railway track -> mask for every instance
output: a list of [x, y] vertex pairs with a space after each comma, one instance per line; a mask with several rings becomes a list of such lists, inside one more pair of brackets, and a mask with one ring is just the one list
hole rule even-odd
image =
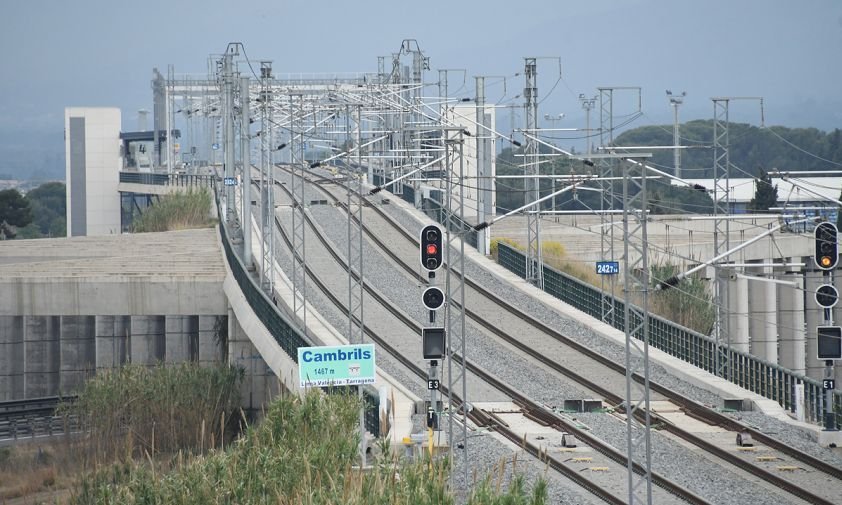
[[[617, 493], [616, 473], [625, 471], [626, 459], [624, 454], [608, 444], [592, 436], [588, 432], [510, 387], [490, 373], [468, 362], [470, 372], [511, 399], [524, 417], [556, 431], [559, 439], [562, 433], [575, 436], [577, 440], [586, 441], [590, 451], [597, 453], [598, 461], [594, 464], [592, 456], [582, 456], [581, 449], [577, 458], [566, 452], [559, 453], [569, 458], [563, 459], [551, 451], [546, 442], [531, 440], [513, 429], [498, 415], [478, 408], [471, 409], [467, 417], [477, 426], [491, 428], [513, 443], [604, 501], [614, 504], [624, 504], [623, 493]], [[660, 489], [660, 503], [681, 502], [701, 505], [710, 503], [685, 489], [680, 485], [655, 472], [652, 480]], [[379, 346], [422, 382], [428, 377], [424, 370], [370, 326], [365, 326], [365, 333]], [[421, 325], [394, 307], [370, 286], [365, 285], [366, 294], [390, 311], [392, 315], [415, 334], [420, 334]], [[331, 302], [342, 311], [346, 310], [345, 304], [330, 286], [310, 266], [304, 265], [307, 276]], [[344, 259], [307, 215], [308, 225], [335, 262], [348, 269]], [[292, 244], [280, 221], [276, 216], [276, 224], [288, 249], [292, 251]], [[461, 409], [462, 401], [455, 393], [453, 397], [457, 407]], [[595, 475], [583, 474], [584, 470], [597, 469]], [[599, 480], [610, 481], [611, 486], [600, 485]], [[447, 395], [447, 389], [442, 387], [442, 394]], [[288, 193], [284, 185], [279, 185], [283, 191]], [[601, 472], [610, 468], [611, 474]], [[637, 470], [642, 473], [643, 469], [638, 466]]]
[[[650, 412], [652, 422], [664, 431], [689, 443], [741, 470], [762, 479], [804, 501], [821, 504], [836, 503], [842, 481], [842, 470], [808, 454], [799, 451], [776, 439], [683, 396], [651, 380], [651, 390], [668, 401], [684, 415], [726, 431], [726, 435], [720, 435], [712, 441], [681, 427], [673, 416], [662, 415], [654, 411]], [[477, 325], [563, 376], [600, 395], [615, 408], [623, 411], [623, 398], [616, 391], [586, 378], [536, 350], [522, 339], [515, 338], [475, 310], [466, 309], [465, 314]], [[466, 276], [465, 285], [495, 306], [492, 312], [505, 311], [562, 345], [592, 360], [595, 367], [613, 371], [625, 381], [625, 369], [619, 364], [549, 327], [535, 318], [502, 300]], [[421, 284], [427, 280], [395, 252], [396, 245], [393, 241], [387, 246], [379, 235], [364, 227], [367, 238], [375, 244], [411, 277]], [[376, 205], [367, 205], [369, 210], [405, 239], [406, 249], [417, 254], [418, 240]], [[761, 452], [735, 451], [725, 443], [725, 439], [735, 440], [738, 434], [742, 436], [749, 435], [760, 445], [756, 450]], [[344, 203], [325, 187], [318, 188], [339, 207], [344, 207]], [[829, 477], [823, 485], [816, 486], [816, 473]], [[315, 184], [320, 181], [329, 182], [334, 188], [339, 181], [332, 179], [318, 179], [308, 181]], [[388, 306], [388, 301], [379, 301]], [[812, 491], [819, 489], [821, 494]], [[793, 460], [798, 466], [790, 464]]]
[[[67, 431], [67, 423], [72, 421], [55, 415], [55, 410], [63, 400], [73, 399], [75, 397], [44, 397], [0, 402], [0, 442], [10, 443], [15, 441], [62, 434]], [[76, 426], [71, 425], [71, 432]]]

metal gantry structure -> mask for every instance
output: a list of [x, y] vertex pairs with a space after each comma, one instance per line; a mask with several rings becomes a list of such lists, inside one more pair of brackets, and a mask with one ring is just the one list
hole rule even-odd
[[[524, 151], [525, 179], [525, 204], [532, 202], [537, 202], [540, 196], [539, 163], [539, 144], [536, 139], [538, 132], [537, 59], [529, 56], [525, 61], [524, 73], [525, 77], [525, 86], [523, 95], [525, 100], [525, 130], [528, 134]], [[526, 280], [543, 290], [543, 277], [542, 256], [540, 236], [540, 203], [527, 209]]]
[[[627, 428], [627, 471], [629, 504], [652, 504], [650, 407], [649, 398], [649, 308], [648, 304], [649, 278], [647, 223], [648, 202], [647, 197], [647, 168], [639, 162], [623, 160], [623, 214], [624, 264], [623, 273], [624, 291], [626, 398], [624, 403]], [[638, 463], [644, 471], [639, 474], [634, 470]], [[642, 381], [638, 383], [637, 376], [642, 376]], [[637, 153], [636, 157], [646, 156]]]
[[[714, 154], [713, 175], [713, 211], [714, 221], [713, 226], [714, 258], [731, 250], [730, 241], [730, 161], [729, 114], [730, 102], [736, 100], [746, 100], [759, 101], [761, 112], [761, 126], [764, 122], [763, 101], [762, 97], [713, 97], [713, 150]], [[730, 380], [732, 373], [731, 366], [728, 362], [729, 351], [731, 347], [731, 338], [729, 308], [729, 286], [730, 270], [719, 265], [714, 265], [713, 301], [715, 312], [713, 334], [716, 342], [715, 365], [716, 375]]]
[[[167, 171], [172, 173], [175, 150], [170, 134], [177, 118], [170, 118], [176, 100], [183, 101], [182, 110], [191, 110], [191, 130], [204, 117], [205, 136], [207, 165], [219, 169], [215, 154], [222, 149], [221, 175], [237, 184], [224, 186], [225, 219], [241, 226], [245, 243], [250, 244], [251, 199], [251, 139], [260, 137], [257, 153], [260, 186], [259, 209], [260, 251], [254, 254], [262, 288], [274, 295], [275, 233], [276, 204], [273, 190], [278, 162], [288, 166], [292, 202], [288, 217], [291, 223], [293, 316], [307, 334], [306, 218], [310, 204], [305, 177], [331, 175], [346, 181], [348, 289], [347, 298], [348, 343], [364, 342], [365, 243], [362, 225], [369, 192], [386, 186], [399, 196], [405, 183], [414, 189], [416, 206], [422, 204], [422, 193], [440, 193], [439, 217], [446, 237], [445, 320], [447, 339], [447, 404], [444, 409], [455, 476], [469, 483], [470, 471], [468, 414], [470, 409], [466, 380], [465, 265], [465, 241], [474, 218], [478, 224], [494, 222], [493, 195], [492, 140], [498, 138], [512, 139], [495, 131], [486, 97], [486, 78], [477, 76], [474, 100], [448, 97], [447, 70], [439, 70], [438, 95], [431, 102], [425, 94], [424, 74], [430, 63], [415, 40], [407, 39], [396, 53], [378, 59], [378, 72], [340, 75], [275, 75], [270, 61], [261, 61], [257, 76], [240, 43], [230, 43], [223, 54], [212, 57], [207, 77], [178, 79], [170, 68], [165, 80], [159, 73], [153, 87], [166, 103], [166, 126]], [[627, 391], [626, 405], [629, 484], [629, 503], [651, 503], [651, 455], [648, 406], [648, 263], [646, 237], [646, 170], [644, 164], [633, 160], [646, 156], [594, 154], [589, 147], [584, 158], [602, 180], [602, 210], [609, 211], [623, 205], [624, 291], [628, 302], [634, 294], [636, 304], [625, 303]], [[537, 58], [525, 58], [523, 171], [525, 192], [524, 206], [516, 211], [525, 215], [527, 226], [526, 280], [543, 289], [540, 203], [556, 195], [540, 195], [541, 144], [538, 122]], [[599, 104], [601, 150], [612, 151], [616, 92], [620, 90], [637, 90], [639, 113], [640, 87], [600, 87], [595, 98], [582, 98], [582, 107], [588, 112]], [[723, 174], [727, 201], [727, 99], [715, 99], [715, 172]], [[602, 260], [615, 259], [615, 227], [610, 212], [602, 212]], [[615, 280], [603, 276], [602, 320], [615, 323]], [[470, 180], [466, 178], [466, 164], [475, 156], [476, 216], [466, 214]], [[455, 113], [450, 103], [472, 101], [475, 110], [466, 116]], [[486, 252], [489, 228], [477, 226], [479, 252]], [[615, 188], [619, 168], [622, 172], [622, 203]], [[727, 249], [727, 229], [717, 235]], [[646, 467], [642, 475], [633, 472], [635, 463]], [[460, 395], [464, 403], [457, 409], [453, 395]], [[251, 123], [259, 121], [257, 134], [251, 135]], [[282, 150], [289, 154], [279, 161], [274, 155]], [[241, 205], [235, 205], [235, 191], [239, 191]], [[585, 134], [591, 135], [589, 118]], [[727, 228], [727, 218], [717, 223]], [[556, 148], [563, 155], [574, 155]]]

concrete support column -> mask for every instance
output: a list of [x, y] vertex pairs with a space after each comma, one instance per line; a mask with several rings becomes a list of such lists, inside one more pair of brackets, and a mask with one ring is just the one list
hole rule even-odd
[[[766, 282], [758, 281], [763, 292], [764, 309], [761, 316], [765, 328], [764, 333], [763, 345], [760, 347], [758, 356], [771, 363], [778, 363], [778, 353], [779, 339], [777, 321], [778, 300], [777, 299], [777, 284], [773, 282]], [[773, 267], [764, 267], [764, 273], [763, 277], [770, 280], [774, 280], [774, 272]]]
[[160, 361], [163, 361], [165, 354], [165, 320], [164, 316], [131, 316], [130, 359], [132, 363], [147, 365], [153, 365]]
[[[778, 284], [778, 324], [780, 344], [779, 349], [780, 353], [779, 362], [782, 366], [789, 369], [798, 374], [805, 374], [805, 351], [806, 341], [804, 305], [805, 305], [804, 278], [801, 272], [788, 271], [777, 276], [782, 280], [795, 283], [795, 287], [784, 284]], [[789, 258], [787, 262], [794, 262], [799, 258]]]
[[803, 259], [807, 265], [805, 277], [805, 300], [806, 346], [806, 375], [814, 379], [819, 380], [823, 379], [824, 362], [817, 359], [817, 346], [816, 327], [823, 324], [823, 310], [815, 303], [815, 294], [816, 290], [823, 282], [822, 273], [815, 268], [812, 257], [807, 257]]
[[225, 361], [227, 354], [228, 316], [221, 315], [219, 316], [199, 316], [197, 324], [198, 348], [198, 359], [201, 364], [208, 365], [214, 365]]
[[229, 327], [231, 331], [228, 341], [229, 354], [229, 364], [243, 368], [245, 375], [240, 388], [241, 406], [245, 409], [255, 411], [260, 410], [262, 405], [269, 399], [270, 390], [267, 389], [270, 380], [277, 382], [272, 373], [235, 318], [229, 315]]
[[95, 340], [96, 364], [97, 369], [119, 367], [128, 361], [128, 348], [127, 344], [131, 329], [131, 318], [127, 316], [96, 316]]
[[[757, 357], [768, 361], [777, 362], [777, 329], [768, 327], [768, 317], [776, 316], [774, 302], [776, 297], [769, 294], [769, 283], [750, 279], [748, 284], [749, 311], [752, 316], [749, 322], [751, 340], [750, 345], [750, 352]], [[763, 266], [749, 269], [748, 275], [761, 278], [766, 278], [766, 270]]]
[[24, 339], [23, 316], [0, 316], [0, 401], [5, 401], [24, 398]]
[[165, 359], [166, 363], [178, 363], [188, 361], [196, 361], [198, 358], [198, 318], [194, 316], [166, 316], [166, 332]]
[[60, 319], [56, 316], [25, 316], [23, 324], [24, 330], [24, 398], [34, 398], [59, 395], [59, 378], [60, 350], [59, 343]]
[[749, 301], [749, 281], [743, 277], [737, 276], [733, 283], [734, 290], [733, 295], [729, 297], [730, 311], [732, 316], [731, 333], [731, 344], [734, 349], [745, 352], [749, 352], [750, 332]]
[[95, 316], [60, 316], [60, 391], [64, 394], [76, 393], [95, 372], [95, 357], [96, 353], [95, 338]]

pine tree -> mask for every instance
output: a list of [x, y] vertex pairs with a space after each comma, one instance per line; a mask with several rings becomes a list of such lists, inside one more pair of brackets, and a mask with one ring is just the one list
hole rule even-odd
[[748, 207], [749, 211], [755, 212], [766, 211], [777, 203], [778, 196], [777, 189], [777, 185], [772, 185], [771, 178], [763, 168], [758, 168], [759, 175], [755, 180], [755, 187], [756, 185], [755, 195], [750, 202]]

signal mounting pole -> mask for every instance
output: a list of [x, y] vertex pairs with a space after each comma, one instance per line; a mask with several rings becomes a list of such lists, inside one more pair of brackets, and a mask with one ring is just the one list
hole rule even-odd
[[[525, 155], [525, 174], [527, 178], [525, 182], [525, 203], [536, 202], [540, 196], [540, 180], [536, 177], [539, 173], [539, 144], [534, 138], [538, 136], [537, 117], [538, 112], [537, 89], [537, 59], [529, 56], [525, 61], [525, 84], [524, 93], [525, 101], [526, 131], [529, 135], [526, 140]], [[540, 242], [540, 204], [537, 204], [534, 209], [527, 209], [527, 244], [526, 267], [526, 280], [543, 290], [543, 279], [542, 256]]]
[[[647, 170], [643, 164], [622, 160], [623, 180], [624, 297], [625, 343], [626, 390], [625, 409], [627, 428], [627, 453], [628, 501], [630, 505], [643, 504], [652, 505], [651, 452], [649, 385], [649, 310], [648, 306], [649, 276], [647, 224]], [[635, 456], [643, 469], [643, 475], [638, 475], [635, 471]], [[632, 168], [640, 169], [640, 177], [633, 177]], [[646, 158], [652, 154], [637, 153], [634, 157]], [[639, 384], [635, 377], [638, 373], [642, 375], [643, 383]], [[632, 303], [631, 297], [636, 292], [638, 299], [637, 303]], [[636, 414], [644, 417], [642, 422], [637, 419]]]

